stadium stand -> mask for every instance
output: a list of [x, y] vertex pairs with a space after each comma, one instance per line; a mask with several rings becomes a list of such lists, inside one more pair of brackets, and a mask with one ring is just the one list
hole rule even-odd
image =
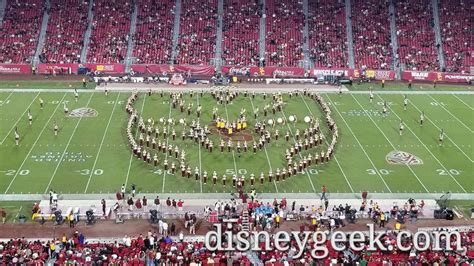
[[395, 3], [398, 42], [399, 46], [398, 52], [401, 63], [405, 65], [405, 69], [419, 71], [437, 71], [439, 67], [439, 63], [437, 57], [433, 27], [434, 26], [432, 10], [430, 2], [419, 0], [402, 0]]
[[30, 1], [8, 1], [6, 7], [4, 19], [0, 32], [0, 62], [5, 63], [22, 63], [31, 62], [34, 55], [41, 26], [43, 11], [43, 0], [32, 0]]
[[[166, 232], [162, 235], [152, 231], [136, 236], [125, 236], [121, 239], [107, 242], [88, 241], [85, 235], [77, 231], [70, 235], [63, 235], [57, 239], [45, 240], [11, 239], [0, 242], [0, 263], [8, 265], [15, 264], [35, 264], [50, 263], [56, 265], [74, 264], [93, 265], [113, 265], [117, 264], [146, 265], [176, 264], [191, 265], [243, 265], [252, 265], [249, 258], [254, 254], [258, 255], [257, 261], [266, 265], [302, 265], [320, 262], [325, 265], [354, 265], [358, 263], [371, 266], [395, 264], [428, 265], [440, 264], [451, 265], [468, 265], [474, 258], [474, 251], [468, 248], [474, 236], [474, 230], [461, 232], [461, 242], [463, 250], [455, 252], [449, 251], [434, 251], [430, 248], [425, 251], [418, 252], [411, 250], [407, 252], [396, 250], [385, 252], [379, 250], [370, 252], [365, 248], [361, 251], [355, 251], [351, 249], [342, 252], [334, 250], [328, 240], [326, 244], [330, 255], [325, 259], [317, 261], [312, 258], [310, 253], [312, 245], [307, 245], [302, 256], [298, 258], [294, 257], [298, 252], [296, 240], [292, 238], [288, 251], [279, 251], [271, 244], [271, 250], [252, 252], [231, 252], [219, 251], [211, 252], [206, 250], [203, 241], [198, 239], [185, 239], [183, 235], [171, 236]], [[394, 245], [398, 232], [390, 231], [382, 240], [383, 246]], [[412, 241], [411, 236], [404, 239], [404, 244], [411, 245]], [[452, 245], [451, 241], [446, 240], [442, 246]], [[264, 243], [260, 242], [258, 246], [262, 247]], [[366, 237], [366, 244], [368, 244], [368, 237]], [[236, 232], [237, 228], [231, 229]]]
[[180, 30], [179, 43], [177, 49], [177, 54], [176, 63], [180, 64], [205, 65], [209, 64], [210, 59], [213, 58], [216, 40], [217, 14], [217, 0], [183, 0], [180, 19]]
[[138, 10], [137, 31], [135, 35], [134, 53], [134, 57], [136, 57], [136, 63], [141, 64], [167, 64], [171, 59], [172, 34], [173, 30], [175, 1], [169, 0], [164, 1], [142, 0], [138, 2]]
[[474, 66], [474, 60], [472, 57], [473, 48], [472, 43], [472, 15], [470, 16], [472, 12], [472, 5], [469, 7], [469, 1], [459, 0], [442, 0], [440, 3], [439, 16], [440, 14], [440, 26], [443, 43], [443, 49], [445, 58], [446, 70], [448, 72], [468, 72], [471, 70], [468, 68]]
[[345, 14], [344, 3], [327, 0], [308, 0], [309, 8], [309, 43], [311, 58], [317, 67], [325, 67], [329, 68], [334, 67], [347, 67], [347, 46]]
[[90, 42], [87, 62], [92, 63], [119, 63], [123, 61], [126, 55], [128, 40], [130, 29], [130, 23], [132, 7], [130, 2], [126, 0], [106, 1], [108, 0], [99, 0], [94, 2], [94, 16], [93, 27]]
[[298, 62], [303, 59], [303, 52], [302, 43], [303, 39], [304, 17], [301, 2], [288, 0], [283, 0], [279, 1], [273, 0], [268, 0], [266, 3], [266, 43], [265, 60], [267, 66], [290, 67], [298, 66]]
[[87, 20], [88, 2], [80, 0], [52, 0], [50, 3], [49, 18], [44, 48], [42, 53], [47, 62], [44, 63], [80, 63], [80, 55], [83, 44], [84, 35], [87, 25]]
[[370, 0], [351, 0], [352, 16], [352, 25], [354, 44], [354, 58], [356, 68], [385, 69], [390, 69], [392, 65], [392, 51], [390, 45], [390, 30], [388, 9], [388, 5], [386, 1]]
[[259, 57], [259, 49], [258, 45], [259, 35], [259, 19], [261, 15], [260, 7], [257, 5], [256, 1], [236, 0], [226, 0], [224, 3], [223, 26], [223, 57], [227, 65], [244, 66], [254, 66], [258, 65]]

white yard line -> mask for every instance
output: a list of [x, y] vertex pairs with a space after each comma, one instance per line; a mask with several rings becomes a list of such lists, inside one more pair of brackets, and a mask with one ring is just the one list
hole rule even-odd
[[[46, 188], [45, 189], [44, 193], [47, 193], [54, 178], [59, 168], [66, 153], [67, 149], [69, 146], [80, 123], [82, 120], [83, 116], [81, 116], [78, 120], [74, 129], [63, 151], [59, 161], [54, 171]], [[86, 107], [88, 107], [92, 99], [94, 94], [91, 94], [91, 95], [87, 103]]]
[[[288, 128], [293, 139], [294, 143], [297, 143], [296, 139], [292, 131], [286, 116], [283, 110], [283, 106], [281, 109], [281, 112], [284, 117], [284, 121]], [[307, 170], [305, 170], [306, 173], [311, 185], [314, 192], [316, 193], [316, 191], [315, 187]], [[301, 154], [302, 153], [298, 153], [300, 158], [302, 159], [303, 158]]]
[[[462, 190], [466, 193], [468, 192], [465, 189], [456, 179], [447, 169], [440, 161], [431, 151], [421, 140], [411, 129], [406, 123], [405, 125], [406, 127], [418, 140], [432, 156], [438, 163], [448, 174]], [[401, 120], [401, 119], [392, 108], [391, 109], [389, 105], [389, 108], [396, 117], [397, 115], [397, 118]], [[376, 96], [378, 97], [383, 101], [384, 99], [378, 95]]]
[[4, 104], [8, 101], [15, 91], [13, 90], [12, 90], [7, 97], [7, 99], [6, 97], [3, 101]]
[[[164, 170], [163, 175], [163, 180], [162, 193], [165, 193], [165, 187], [166, 175], [168, 170]], [[169, 143], [169, 139], [170, 135], [171, 135], [169, 131], [170, 131], [170, 124], [168, 123], [167, 129], [167, 133], [166, 148], [168, 147]], [[173, 99], [169, 98], [169, 110], [168, 121], [171, 117], [172, 107], [172, 100]], [[166, 152], [165, 155], [165, 160], [167, 160], [168, 156], [168, 152]]]
[[[265, 145], [264, 144], [264, 150], [266, 155], [267, 161], [271, 172], [272, 171], [273, 173], [273, 170], [270, 159], [269, 158], [267, 150]], [[255, 108], [253, 103], [252, 96], [248, 95], [248, 97], [250, 100], [252, 107], [252, 114], [255, 110]], [[278, 193], [278, 188], [276, 183], [274, 179], [273, 181], [274, 185], [277, 193]]]
[[64, 99], [66, 97], [67, 93], [65, 93], [62, 98], [60, 102], [59, 102], [54, 110], [48, 120], [44, 125], [42, 129], [38, 135], [35, 141], [28, 152], [20, 166], [15, 173], [14, 177], [13, 177], [8, 186], [6, 190], [5, 189], [5, 194], [6, 194], [12, 185], [18, 175], [18, 174], [26, 162], [37, 143], [42, 135], [44, 131], [48, 126], [50, 122], [61, 103]]
[[[334, 158], [339, 168], [349, 187], [354, 194], [354, 192], [353, 187], [351, 185], [348, 179], [339, 162], [335, 154], [334, 157]], [[316, 117], [311, 110], [305, 100], [303, 96], [303, 95], [300, 94], [301, 97], [307, 109], [311, 115], [311, 116]], [[325, 145], [328, 147], [329, 146], [325, 141]]]
[[460, 98], [454, 94], [451, 95], [453, 96], [469, 108], [469, 109], [474, 110], [474, 108], [469, 105]]
[[[199, 154], [199, 168], [200, 180], [199, 178], [200, 184], [200, 190], [201, 194], [203, 192], [202, 175], [202, 166], [201, 149], [201, 142], [199, 139], [199, 146], [198, 144]], [[199, 93], [196, 93], [197, 105], [198, 107], [199, 105]], [[198, 123], [200, 120], [200, 118], [198, 118]]]
[[[131, 168], [132, 160], [134, 155], [132, 151], [130, 156], [129, 163], [129, 164], [126, 176], [125, 182], [124, 184], [126, 189], [128, 182]], [[144, 96], [144, 98], [141, 109], [139, 115], [142, 115], [143, 113], [144, 108], [147, 96]], [[135, 133], [135, 137], [138, 134], [139, 130], [138, 125]], [[144, 93], [143, 95], [145, 95]]]
[[17, 125], [21, 119], [30, 108], [33, 103], [34, 103], [38, 96], [39, 96], [40, 92], [38, 92], [35, 97], [29, 105], [17, 120], [0, 143], [0, 145], [3, 144], [13, 130]]
[[[236, 162], [235, 157], [234, 150], [232, 150], [233, 161], [234, 163], [235, 172], [236, 176], [238, 174]], [[227, 121], [228, 123], [229, 121], [229, 117], [227, 107], [227, 103], [224, 103], [226, 113]]]
[[448, 113], [454, 118], [461, 124], [471, 132], [469, 133], [474, 133], [474, 131], [471, 129], [465, 124], [457, 117], [453, 114], [446, 108], [434, 98], [430, 95], [428, 93], [428, 96], [440, 106]]
[[[392, 147], [394, 150], [398, 150], [397, 149], [385, 134], [373, 119], [370, 114], [368, 114], [367, 110], [363, 107], [354, 95], [351, 95], [353, 98], [358, 104], [362, 109], [367, 116], [373, 123], [382, 134], [387, 141]], [[406, 165], [413, 175], [425, 190], [425, 191], [429, 193], [429, 191], [426, 187], [421, 181], [414, 171], [410, 166], [411, 165], [406, 164]], [[379, 96], [378, 96], [379, 98], [381, 97]]]
[[107, 124], [97, 153], [92, 169], [90, 172], [90, 177], [89, 175], [88, 181], [85, 188], [84, 193], [86, 193], [90, 183], [100, 154], [106, 135], [116, 107], [120, 94], [120, 92], [119, 92], [116, 99], [111, 113]]
[[[457, 144], [447, 135], [449, 134], [444, 133], [444, 134], [448, 140], [456, 146], [461, 153], [472, 163], [474, 162]], [[441, 130], [441, 128], [436, 125], [428, 116], [425, 116], [427, 120], [431, 122], [440, 132]], [[418, 109], [416, 110], [421, 113], [421, 110], [412, 102], [412, 106], [416, 108], [414, 109]]]

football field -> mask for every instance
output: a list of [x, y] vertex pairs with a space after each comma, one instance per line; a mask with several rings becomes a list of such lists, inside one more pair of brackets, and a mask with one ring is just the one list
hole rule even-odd
[[[45, 194], [51, 189], [63, 194], [116, 193], [124, 183], [128, 187], [135, 183], [139, 192], [160, 193], [210, 193], [235, 191], [230, 184], [232, 174], [245, 175], [247, 188], [250, 174], [255, 174], [257, 192], [297, 193], [318, 192], [324, 184], [330, 192], [348, 193], [364, 191], [390, 193], [436, 193], [445, 192], [474, 193], [474, 95], [449, 92], [442, 94], [426, 92], [409, 93], [407, 110], [403, 107], [404, 92], [375, 93], [373, 101], [369, 102], [369, 94], [365, 92], [323, 93], [323, 97], [329, 105], [339, 130], [339, 137], [334, 156], [328, 163], [315, 165], [284, 181], [259, 183], [259, 174], [286, 167], [285, 152], [295, 141], [295, 134], [298, 129], [302, 132], [309, 126], [302, 119], [307, 116], [321, 119], [322, 130], [328, 141], [319, 146], [317, 151], [326, 150], [330, 137], [321, 108], [314, 100], [301, 94], [290, 98], [288, 94], [283, 94], [284, 107], [282, 112], [270, 113], [265, 117], [261, 114], [264, 104], [271, 104], [271, 94], [244, 97], [242, 92], [232, 103], [220, 105], [207, 91], [202, 96], [195, 92], [192, 98], [185, 92], [182, 100], [193, 104], [193, 109], [202, 104], [203, 113], [199, 120], [201, 124], [213, 126], [212, 109], [217, 106], [219, 116], [231, 120], [237, 118], [244, 107], [249, 127], [245, 133], [249, 138], [249, 151], [239, 153], [219, 150], [219, 141], [224, 136], [213, 130], [210, 137], [215, 145], [212, 153], [191, 140], [181, 141], [181, 132], [188, 129], [178, 123], [175, 127], [177, 139], [173, 141], [169, 135], [166, 141], [183, 149], [192, 171], [197, 167], [200, 173], [207, 171], [209, 177], [207, 182], [181, 176], [177, 159], [178, 172], [174, 174], [160, 166], [156, 167], [133, 156], [126, 135], [128, 116], [124, 107], [131, 92], [80, 92], [76, 102], [72, 91], [59, 90], [55, 92], [48, 91], [20, 92], [0, 91], [0, 192], [7, 194]], [[150, 96], [141, 92], [134, 106], [145, 119], [185, 119], [189, 122], [196, 118], [171, 107], [169, 93], [162, 96], [157, 92]], [[253, 139], [259, 138], [254, 130], [253, 111], [258, 107], [260, 111], [257, 121], [282, 120], [289, 122], [275, 125], [271, 131], [279, 130], [281, 140], [270, 143], [254, 154], [251, 150]], [[213, 186], [211, 179], [213, 170], [219, 174], [219, 183]], [[20, 133], [20, 146], [15, 145], [15, 129]], [[385, 101], [389, 106], [387, 115], [381, 114]], [[287, 120], [291, 114], [298, 118], [295, 124]], [[221, 185], [221, 177], [227, 175], [227, 186]], [[444, 130], [444, 141], [439, 145], [439, 134]], [[64, 103], [73, 115], [64, 115]], [[53, 129], [55, 122], [60, 129], [56, 137]], [[420, 115], [424, 111], [424, 124], [420, 126]], [[288, 130], [291, 139], [287, 142], [283, 139]], [[160, 161], [172, 158], [160, 153]], [[404, 125], [403, 134], [399, 133], [400, 120]], [[28, 121], [28, 111], [33, 117], [32, 125]], [[44, 109], [40, 108], [39, 99], [44, 101]], [[300, 156], [307, 156], [307, 152], [303, 151]]]

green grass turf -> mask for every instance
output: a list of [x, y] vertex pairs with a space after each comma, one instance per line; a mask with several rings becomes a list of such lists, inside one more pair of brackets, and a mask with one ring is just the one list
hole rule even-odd
[[[71, 88], [84, 89], [82, 81], [68, 80], [49, 80], [45, 79], [43, 80], [5, 80], [0, 83], [0, 89], [10, 89], [14, 88], [29, 89], [58, 89]], [[96, 85], [94, 82], [88, 82], [86, 86], [87, 89], [94, 89]]]
[[370, 83], [363, 83], [359, 84], [355, 83], [346, 87], [351, 90], [370, 90], [371, 87], [375, 90], [394, 91], [472, 91], [473, 87], [469, 85], [447, 84], [437, 84], [435, 89], [432, 83], [413, 83], [411, 89], [408, 88], [408, 83], [402, 82], [387, 82], [382, 90], [381, 85], [380, 81]]
[[[211, 135], [215, 145], [214, 153], [210, 153], [188, 140], [171, 142], [185, 148], [193, 173], [196, 166], [208, 172], [209, 180], [207, 185], [202, 183], [165, 172], [131, 156], [125, 133], [128, 116], [124, 109], [129, 93], [81, 93], [76, 103], [71, 92], [10, 93], [4, 91], [0, 96], [0, 193], [44, 193], [51, 189], [64, 193], [111, 193], [117, 191], [124, 182], [128, 187], [134, 182], [140, 192], [231, 192], [232, 187], [212, 186], [210, 179], [214, 169], [220, 176], [226, 172], [228, 184], [233, 173], [245, 174], [248, 182], [250, 173], [255, 173], [257, 180], [261, 170], [266, 174], [271, 167], [274, 171], [285, 164], [283, 153], [290, 143], [272, 141], [266, 149], [256, 154], [249, 152], [240, 157], [227, 152], [220, 154], [218, 144], [219, 136]], [[326, 164], [314, 166], [304, 173], [283, 182], [257, 185], [258, 191], [271, 192], [305, 192], [320, 191], [321, 185], [326, 185], [331, 192], [359, 192], [365, 190], [373, 192], [474, 192], [473, 169], [473, 122], [474, 95], [408, 95], [410, 102], [407, 111], [403, 110], [403, 94], [376, 94], [372, 104], [366, 94], [323, 94], [332, 109], [332, 115], [339, 127], [340, 137], [333, 160]], [[286, 104], [283, 112], [266, 118], [283, 118], [296, 114], [299, 119], [297, 123], [276, 126], [282, 139], [288, 129], [294, 134], [297, 128], [302, 131], [306, 126], [302, 118], [307, 115], [323, 118], [321, 109], [311, 98], [301, 96], [290, 99], [286, 94], [284, 100]], [[262, 110], [265, 103], [270, 103], [270, 94], [265, 101], [258, 93], [254, 100], [240, 96], [229, 105], [218, 105], [218, 115], [232, 120], [236, 119], [242, 107], [246, 109], [249, 127], [248, 131], [253, 133], [254, 121], [252, 114], [252, 105]], [[147, 118], [169, 118], [170, 108], [168, 93], [162, 99], [158, 93], [150, 97], [142, 94], [134, 106]], [[416, 155], [424, 161], [422, 165], [393, 165], [386, 162], [385, 155], [394, 150], [401, 150]], [[216, 105], [209, 93], [200, 98], [195, 92], [193, 99], [185, 93], [186, 103], [193, 102], [195, 109], [199, 102], [203, 107], [202, 123], [211, 123], [212, 107]], [[68, 101], [69, 110], [88, 106], [98, 111], [98, 117], [70, 118], [64, 117], [61, 101]], [[22, 137], [20, 146], [15, 146], [13, 130], [16, 125]], [[390, 103], [390, 111], [387, 117], [380, 116], [383, 101]], [[177, 120], [181, 118], [193, 119], [173, 108], [170, 115]], [[447, 135], [442, 147], [438, 146], [438, 135], [442, 127]], [[28, 106], [34, 117], [33, 125], [28, 125], [26, 111]], [[418, 121], [421, 110], [426, 113], [425, 124], [421, 128]], [[400, 118], [407, 124], [401, 137], [398, 130]], [[54, 120], [58, 123], [60, 129], [58, 137], [53, 134]], [[177, 124], [175, 129], [179, 140], [183, 128]], [[47, 103], [42, 111], [39, 106], [39, 97]], [[323, 122], [322, 127], [328, 137], [328, 131]], [[160, 161], [166, 157], [160, 154]]]

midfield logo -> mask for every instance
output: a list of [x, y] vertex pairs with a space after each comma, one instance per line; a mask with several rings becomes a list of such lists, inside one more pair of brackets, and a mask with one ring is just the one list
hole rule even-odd
[[392, 151], [386, 155], [386, 159], [388, 163], [393, 164], [415, 165], [419, 165], [423, 164], [423, 161], [418, 157], [414, 155], [407, 152], [401, 151]]
[[71, 111], [68, 116], [71, 117], [95, 117], [99, 114], [98, 113], [95, 109], [84, 107], [80, 108], [78, 108]]

